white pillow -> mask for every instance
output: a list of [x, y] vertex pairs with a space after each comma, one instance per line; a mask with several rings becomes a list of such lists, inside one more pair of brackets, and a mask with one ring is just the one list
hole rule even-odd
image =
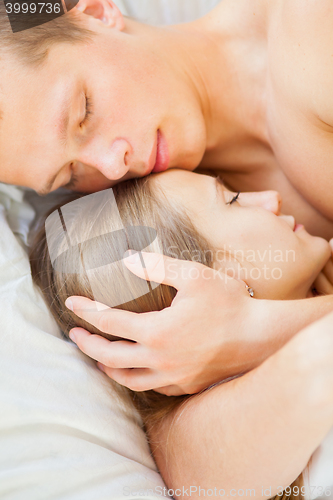
[[214, 8], [222, 0], [116, 0], [116, 4], [124, 14], [138, 19], [142, 21], [153, 25], [174, 24], [191, 21], [204, 15]]
[[[39, 291], [32, 283], [28, 258], [23, 247], [8, 225], [6, 208], [0, 205], [0, 315], [1, 319], [0, 436], [0, 498], [8, 500], [44, 500], [48, 498], [69, 500], [138, 498], [138, 491], [145, 491], [144, 499], [160, 498], [159, 490], [165, 487], [153, 461], [139, 415], [127, 399], [122, 399], [114, 389], [106, 376], [98, 371], [94, 362], [80, 352], [76, 346], [64, 340]], [[21, 192], [12, 188], [11, 194], [16, 200], [0, 192], [0, 200], [13, 213], [17, 212]], [[23, 233], [22, 226], [15, 228]]]

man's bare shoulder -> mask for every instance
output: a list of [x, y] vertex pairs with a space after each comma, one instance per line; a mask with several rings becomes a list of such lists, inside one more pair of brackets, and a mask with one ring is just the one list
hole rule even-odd
[[296, 84], [298, 91], [298, 98], [306, 104], [305, 110], [312, 112], [325, 123], [333, 126], [333, 95], [332, 91], [333, 83], [333, 4], [331, 0], [279, 0], [272, 11], [273, 36], [279, 36], [280, 50], [284, 52], [285, 67], [284, 71], [285, 77], [291, 85]]
[[333, 16], [333, 8], [331, 0], [277, 0], [273, 3], [279, 8], [281, 8], [286, 16], [285, 23], [291, 22], [294, 27], [305, 28], [304, 23], [308, 25], [313, 24], [315, 25], [319, 20], [324, 25], [329, 25], [330, 19], [332, 22]]
[[[333, 218], [333, 202], [331, 194], [333, 189], [332, 167], [333, 163], [333, 3], [329, 0], [280, 0], [272, 4], [268, 27], [268, 83], [267, 90], [268, 126], [278, 164], [291, 185], [302, 197], [313, 213], [313, 208], [327, 219], [322, 219], [324, 226], [320, 234], [330, 238]], [[307, 226], [316, 233], [318, 227], [305, 216], [303, 220], [307, 220]], [[308, 207], [304, 210], [309, 213]]]

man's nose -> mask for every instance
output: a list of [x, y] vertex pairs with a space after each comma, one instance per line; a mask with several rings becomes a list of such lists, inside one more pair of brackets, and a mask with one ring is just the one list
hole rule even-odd
[[110, 146], [99, 144], [97, 142], [90, 144], [81, 156], [82, 163], [94, 167], [104, 175], [108, 180], [118, 180], [125, 176], [130, 169], [129, 158], [132, 151], [132, 148], [130, 144], [126, 139], [118, 138]]
[[280, 215], [282, 200], [281, 196], [279, 192], [270, 190], [270, 191], [253, 192], [245, 193], [247, 192], [242, 192], [239, 198], [239, 203], [244, 206], [249, 206], [260, 207], [270, 211], [276, 215]]

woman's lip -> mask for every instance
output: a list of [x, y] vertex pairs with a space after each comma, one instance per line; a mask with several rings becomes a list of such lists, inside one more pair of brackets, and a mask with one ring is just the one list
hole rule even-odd
[[156, 162], [152, 172], [155, 173], [161, 172], [166, 171], [169, 165], [169, 154], [168, 145], [162, 133], [158, 129], [157, 138], [157, 147]]
[[296, 224], [294, 228], [294, 232], [295, 232], [300, 229], [305, 227], [303, 226], [305, 225], [300, 224]]

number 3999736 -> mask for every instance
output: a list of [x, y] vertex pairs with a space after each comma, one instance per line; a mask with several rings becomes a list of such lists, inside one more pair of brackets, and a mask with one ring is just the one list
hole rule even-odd
[[42, 13], [51, 14], [59, 14], [61, 11], [61, 3], [21, 3], [15, 2], [17, 3], [6, 3], [5, 5], [7, 14], [38, 14]]

